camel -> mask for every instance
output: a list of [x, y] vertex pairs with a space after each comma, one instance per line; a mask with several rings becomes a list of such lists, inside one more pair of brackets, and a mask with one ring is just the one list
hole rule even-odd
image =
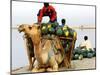
[[[54, 51], [54, 45], [53, 46], [54, 41], [47, 39], [41, 39], [41, 35], [40, 26], [39, 25], [35, 25], [35, 24], [31, 26], [27, 25], [23, 24], [25, 25], [20, 25], [18, 29], [20, 32], [24, 32], [26, 34], [31, 38], [33, 43], [34, 43], [34, 52], [36, 60], [34, 64], [35, 64], [34, 68], [33, 68], [32, 72], [37, 72], [42, 69], [42, 71], [46, 71], [44, 70], [51, 71], [58, 71], [58, 65], [62, 62], [64, 57], [63, 54], [64, 51], [62, 49], [64, 48], [62, 46], [58, 44], [59, 45], [55, 45], [57, 47], [59, 47], [60, 51], [59, 49], [60, 53], [59, 51], [56, 55]], [[55, 41], [58, 42], [60, 42], [60, 40], [56, 37]], [[47, 68], [48, 69], [43, 69], [43, 68]]]
[[[32, 70], [35, 59], [34, 56], [34, 46], [32, 41], [30, 37], [26, 34], [25, 33], [23, 37], [24, 39], [25, 45], [27, 52], [27, 53], [29, 64], [28, 70]], [[18, 30], [20, 31], [18, 32], [22, 32], [20, 30], [22, 29], [19, 29], [20, 28], [22, 27], [19, 27]], [[25, 24], [24, 23], [24, 25], [25, 25]]]

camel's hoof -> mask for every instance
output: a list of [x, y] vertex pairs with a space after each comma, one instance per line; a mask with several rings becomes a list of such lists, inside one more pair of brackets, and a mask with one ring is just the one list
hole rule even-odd
[[48, 72], [49, 71], [53, 71], [52, 68], [47, 68], [46, 71]]
[[68, 69], [72, 67], [71, 66], [70, 64], [65, 67], [68, 68]]
[[42, 68], [37, 71], [39, 72], [45, 72], [46, 71], [45, 68]]
[[44, 68], [38, 69], [34, 68], [33, 70], [32, 68], [32, 72], [45, 72], [45, 69]]
[[57, 69], [47, 68], [48, 69], [45, 71], [50, 71], [48, 72], [53, 71], [59, 71]]
[[34, 69], [33, 67], [32, 72], [38, 72], [38, 71], [35, 67]]

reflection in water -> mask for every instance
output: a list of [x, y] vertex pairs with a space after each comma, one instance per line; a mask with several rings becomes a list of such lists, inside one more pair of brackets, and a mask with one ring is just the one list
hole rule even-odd
[[[24, 42], [22, 36], [23, 36], [22, 32], [21, 34], [16, 30], [12, 30], [12, 69], [24, 66], [28, 64], [27, 55], [25, 48]], [[75, 46], [76, 47], [84, 40], [84, 36], [87, 35], [91, 42], [93, 47], [97, 47], [95, 45], [95, 36], [96, 38], [95, 33], [95, 29], [84, 29], [82, 30], [78, 29], [76, 30], [77, 32], [77, 36], [78, 34], [77, 39]]]

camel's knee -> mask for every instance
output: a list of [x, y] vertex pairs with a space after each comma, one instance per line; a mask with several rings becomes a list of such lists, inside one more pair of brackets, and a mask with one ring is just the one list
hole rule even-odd
[[56, 57], [51, 57], [51, 59], [49, 61], [51, 68], [52, 66], [53, 71], [58, 71], [58, 64], [55, 58]]
[[53, 66], [53, 71], [58, 71], [58, 64], [57, 64]]

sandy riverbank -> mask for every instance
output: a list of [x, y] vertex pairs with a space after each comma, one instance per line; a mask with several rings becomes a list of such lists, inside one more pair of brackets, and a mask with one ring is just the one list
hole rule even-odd
[[[72, 67], [70, 69], [64, 68], [66, 67], [60, 68], [59, 67], [59, 71], [67, 71], [74, 70], [78, 70], [91, 69], [95, 69], [96, 67], [96, 60], [95, 59], [97, 58], [94, 57], [92, 58], [85, 58], [82, 60], [72, 60], [71, 64], [72, 62]], [[24, 67], [22, 67], [12, 71], [12, 74], [27, 73], [32, 73], [26, 69], [29, 67], [26, 66]]]

